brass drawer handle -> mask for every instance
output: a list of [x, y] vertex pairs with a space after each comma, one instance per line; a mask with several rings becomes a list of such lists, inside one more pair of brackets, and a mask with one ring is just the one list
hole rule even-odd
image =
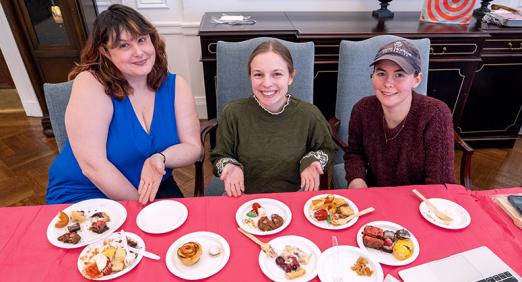
[[447, 50], [446, 46], [443, 46], [442, 51], [443, 52], [437, 53], [436, 53], [433, 47], [430, 47], [430, 54], [433, 55], [443, 55], [445, 54]]
[[207, 46], [207, 51], [211, 54], [216, 54], [217, 51], [213, 51], [212, 52], [211, 47], [213, 47], [217, 46], [217, 43], [209, 43]]
[[520, 42], [520, 47], [516, 48], [518, 47], [513, 47], [513, 44], [510, 42], [508, 42], [508, 47], [509, 45], [510, 50], [515, 51], [517, 51], [522, 50], [522, 42]]

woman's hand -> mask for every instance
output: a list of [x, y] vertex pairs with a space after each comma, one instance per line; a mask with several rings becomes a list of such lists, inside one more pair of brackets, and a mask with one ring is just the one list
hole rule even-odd
[[317, 191], [319, 188], [320, 180], [320, 176], [324, 173], [319, 161], [314, 161], [305, 169], [301, 172], [301, 189], [305, 191]]
[[355, 178], [349, 183], [348, 188], [368, 188], [368, 187], [365, 181], [361, 178]]
[[144, 164], [142, 169], [140, 182], [138, 190], [139, 196], [139, 202], [143, 204], [154, 200], [158, 191], [163, 176], [166, 173], [165, 168], [164, 160], [161, 155], [156, 153], [151, 156], [145, 160]]
[[222, 172], [220, 178], [224, 183], [227, 196], [232, 196], [236, 197], [240, 196], [244, 191], [244, 177], [243, 170], [238, 166], [231, 163], [227, 163], [224, 168]]

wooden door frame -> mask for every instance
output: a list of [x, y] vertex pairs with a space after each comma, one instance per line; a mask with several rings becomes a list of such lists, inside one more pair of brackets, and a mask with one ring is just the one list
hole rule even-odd
[[[35, 52], [38, 52], [35, 34], [25, 30], [24, 24], [32, 26], [31, 20], [28, 17], [18, 6], [24, 4], [19, 1], [5, 0], [0, 0], [2, 6], [19, 51], [37, 97], [38, 101], [43, 113], [43, 116], [41, 121], [44, 134], [50, 138], [53, 134], [43, 89], [44, 75], [42, 74], [35, 57]], [[81, 15], [76, 21], [73, 17], [82, 14], [82, 7], [80, 7], [79, 1], [73, 0], [64, 0], [59, 2], [62, 10], [71, 12], [69, 13], [63, 13], [65, 26], [65, 30], [70, 41], [70, 45], [80, 51], [82, 46], [87, 40], [85, 19]]]
[[45, 136], [53, 136], [52, 129], [44, 96], [43, 87], [43, 82], [40, 74], [30, 50], [30, 44], [23, 30], [19, 21], [21, 15], [19, 15], [18, 10], [12, 1], [8, 0], [0, 0], [0, 3], [4, 11], [18, 49], [36, 95], [42, 111], [43, 115], [41, 122]]

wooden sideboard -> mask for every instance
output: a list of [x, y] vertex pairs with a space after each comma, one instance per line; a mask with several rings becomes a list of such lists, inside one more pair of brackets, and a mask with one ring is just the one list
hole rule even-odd
[[234, 25], [216, 24], [211, 21], [212, 17], [219, 17], [222, 13], [214, 12], [203, 15], [199, 31], [205, 80], [205, 86], [208, 118], [216, 117], [215, 93], [216, 59], [216, 41], [240, 41], [259, 36], [273, 37], [296, 42], [314, 41], [315, 47], [315, 64], [314, 101], [327, 119], [334, 116], [336, 95], [339, 44], [341, 40], [363, 40], [380, 34], [391, 34], [411, 39], [430, 38], [431, 46], [428, 80], [428, 95], [444, 101], [453, 112], [454, 124], [464, 140], [476, 147], [483, 146], [512, 147], [522, 124], [522, 96], [518, 91], [522, 74], [522, 28], [501, 28], [486, 25], [474, 19], [469, 25], [447, 25], [419, 22], [420, 12], [396, 12], [394, 18], [384, 21], [379, 21], [371, 16], [371, 12], [238, 12], [225, 14], [238, 14], [251, 16], [257, 23], [253, 25]]

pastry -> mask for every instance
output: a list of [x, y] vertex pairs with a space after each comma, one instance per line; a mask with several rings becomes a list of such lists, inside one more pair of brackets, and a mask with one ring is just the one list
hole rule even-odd
[[399, 260], [405, 260], [412, 256], [414, 250], [412, 242], [409, 240], [404, 239], [400, 239], [395, 242], [395, 243], [393, 247], [393, 255]]
[[81, 228], [79, 223], [77, 222], [67, 227], [67, 230], [70, 232], [75, 232], [80, 230]]
[[306, 265], [310, 261], [311, 255], [311, 254], [305, 252], [297, 247], [289, 245], [286, 245], [283, 251], [282, 256], [285, 257], [295, 256], [298, 260], [299, 263]]
[[289, 279], [293, 279], [298, 278], [306, 274], [306, 270], [303, 268], [298, 268], [297, 270], [290, 272], [285, 273], [286, 278]]
[[69, 218], [67, 214], [62, 211], [61, 210], [58, 214], [58, 220], [55, 224], [55, 227], [58, 228], [62, 228], [66, 226], [69, 222]]
[[357, 272], [355, 273], [359, 276], [372, 276], [373, 272], [370, 267], [367, 260], [363, 257], [362, 256], [358, 258], [356, 262], [351, 268], [352, 271]]
[[92, 218], [102, 218], [107, 222], [111, 221], [110, 220], [110, 217], [104, 212], [98, 212], [94, 213], [91, 217]]
[[93, 232], [100, 234], [108, 230], [110, 228], [108, 227], [107, 227], [105, 219], [102, 218], [98, 218], [96, 221], [92, 222], [91, 228], [90, 226], [89, 229], [90, 230]]
[[73, 222], [77, 222], [82, 223], [84, 220], [85, 222], [85, 216], [84, 211], [73, 211], [71, 214], [71, 219]]
[[177, 255], [181, 262], [186, 265], [192, 265], [198, 262], [202, 254], [202, 247], [200, 243], [191, 241], [184, 244], [177, 250]]
[[68, 232], [58, 237], [57, 240], [65, 243], [76, 244], [81, 240], [81, 237], [75, 232]]

